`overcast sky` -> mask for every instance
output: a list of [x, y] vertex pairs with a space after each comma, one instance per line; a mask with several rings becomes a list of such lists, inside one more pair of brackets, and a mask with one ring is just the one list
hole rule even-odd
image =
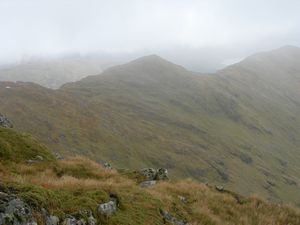
[[22, 59], [24, 56], [49, 55], [72, 53], [107, 52], [115, 55], [122, 54], [151, 54], [156, 53], [187, 64], [191, 61], [203, 60], [205, 54], [217, 61], [228, 61], [245, 56], [254, 52], [275, 48], [285, 45], [295, 45], [300, 46], [300, 0], [200, 0], [196, 1], [190, 0], [52, 0], [0, 0], [0, 62], [9, 62]]

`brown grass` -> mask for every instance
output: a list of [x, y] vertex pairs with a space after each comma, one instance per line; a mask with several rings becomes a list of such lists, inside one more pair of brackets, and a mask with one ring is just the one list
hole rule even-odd
[[[106, 190], [114, 187], [121, 188], [126, 188], [134, 185], [134, 182], [118, 175], [118, 173], [114, 170], [106, 170], [100, 165], [86, 158], [77, 156], [58, 162], [57, 167], [63, 171], [65, 171], [66, 175], [58, 176], [54, 170], [49, 168], [42, 171], [37, 171], [36, 167], [31, 165], [23, 164], [19, 165], [18, 170], [20, 175], [16, 175], [11, 179], [12, 181], [24, 184], [29, 183], [41, 186], [48, 189], [65, 189], [69, 190], [76, 189], [102, 189]], [[88, 171], [87, 177], [76, 176], [76, 173], [72, 175], [68, 175], [68, 173], [72, 173], [72, 169], [80, 167], [80, 166], [84, 166], [84, 170]]]
[[[203, 184], [200, 184], [191, 180], [186, 180], [174, 183], [170, 183], [162, 182], [153, 188], [146, 190], [157, 198], [161, 199], [168, 206], [166, 210], [180, 213], [178, 215], [185, 218], [189, 221], [193, 221], [193, 225], [204, 224], [218, 224], [222, 225], [231, 224], [243, 224], [248, 225], [252, 224], [261, 225], [276, 225], [291, 224], [296, 225], [300, 224], [300, 211], [290, 206], [277, 205], [266, 202], [255, 196], [249, 198], [245, 198], [242, 203], [238, 203], [234, 194], [223, 192], [216, 192], [213, 187], [209, 187]], [[182, 196], [186, 197], [188, 202], [184, 204], [179, 200], [178, 196]]]
[[[60, 191], [58, 190], [70, 191], [70, 197], [79, 189], [82, 197], [87, 190], [106, 192], [109, 197], [109, 193], [117, 193], [123, 204], [124, 213], [128, 213], [129, 218], [141, 210], [152, 210], [151, 215], [156, 217], [159, 222], [161, 218], [158, 212], [159, 207], [172, 213], [175, 217], [189, 221], [192, 225], [228, 225], [232, 224], [241, 225], [296, 225], [300, 224], [300, 212], [292, 207], [273, 204], [266, 202], [255, 196], [244, 198], [230, 192], [218, 192], [214, 188], [194, 181], [190, 179], [184, 180], [177, 182], [160, 182], [154, 187], [147, 189], [142, 189], [137, 186], [135, 181], [121, 175], [116, 170], [106, 170], [100, 165], [88, 159], [81, 157], [74, 157], [60, 161], [46, 167], [41, 165], [16, 164], [11, 167], [15, 168], [10, 172], [6, 170], [4, 165], [0, 163], [0, 174], [3, 179], [12, 182], [23, 185], [29, 184], [38, 186], [48, 190]], [[72, 204], [66, 204], [66, 210], [73, 211]], [[52, 202], [54, 208], [58, 211], [59, 203]], [[182, 202], [178, 196], [184, 196], [188, 202]], [[132, 201], [139, 201], [134, 203], [140, 205], [140, 207], [135, 207], [131, 205]], [[119, 222], [111, 224], [121, 224]]]

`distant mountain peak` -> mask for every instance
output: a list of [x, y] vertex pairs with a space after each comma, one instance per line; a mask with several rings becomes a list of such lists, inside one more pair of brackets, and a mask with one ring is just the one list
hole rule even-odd
[[179, 65], [173, 63], [157, 55], [153, 54], [151, 55], [149, 55], [138, 58], [126, 64], [125, 63], [125, 67], [131, 67], [137, 69], [141, 69], [141, 66], [145, 71], [146, 69], [150, 70], [155, 71], [163, 69], [166, 70], [176, 70], [185, 71], [187, 70], [183, 67]]
[[273, 50], [261, 53], [255, 54], [257, 55], [261, 55], [263, 54], [267, 56], [280, 56], [284, 55], [289, 56], [295, 56], [295, 55], [299, 56], [300, 54], [300, 48], [295, 46], [290, 45], [286, 45], [286, 46], [281, 47]]
[[300, 48], [295, 46], [289, 45], [287, 45], [273, 50], [261, 52], [251, 55], [247, 57], [243, 60], [235, 64], [229, 66], [221, 70], [222, 71], [227, 71], [237, 67], [246, 67], [244, 66], [251, 68], [251, 69], [261, 67], [270, 67], [272, 63], [272, 65], [277, 67], [278, 68], [281, 66], [286, 67], [288, 64], [289, 68], [293, 68], [297, 67], [298, 69], [298, 62], [300, 58]]
[[155, 54], [151, 54], [153, 55], [149, 55], [143, 56], [132, 61], [131, 62], [148, 63], [166, 63], [173, 64], [173, 63]]
[[300, 51], [300, 48], [296, 46], [290, 45], [287, 45], [283, 46], [281, 48], [273, 50], [275, 51], [278, 50], [276, 51], [280, 50], [278, 51], [282, 50], [287, 51], [293, 50]]

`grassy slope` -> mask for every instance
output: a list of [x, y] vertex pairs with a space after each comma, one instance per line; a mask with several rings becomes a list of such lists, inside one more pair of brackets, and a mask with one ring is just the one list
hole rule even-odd
[[191, 176], [198, 179], [216, 183], [223, 183], [227, 187], [241, 194], [257, 193], [273, 200], [300, 204], [299, 181], [299, 102], [300, 96], [296, 89], [299, 85], [298, 50], [294, 54], [287, 48], [274, 53], [259, 55], [233, 67], [228, 68], [213, 76], [198, 76], [179, 67], [154, 56], [140, 59], [131, 63], [108, 70], [99, 76], [90, 77], [74, 84], [70, 84], [59, 90], [53, 91], [31, 84], [8, 84], [13, 87], [8, 90], [4, 88], [7, 84], [2, 82], [0, 90], [0, 111], [11, 118], [19, 130], [32, 133], [53, 149], [63, 151], [81, 153], [98, 160], [108, 160], [123, 168], [139, 168], [147, 166], [160, 166], [169, 168], [172, 174], [181, 177]]
[[[260, 225], [265, 224], [272, 224], [276, 225], [287, 224], [295, 225], [300, 223], [300, 213], [291, 207], [276, 205], [265, 202], [255, 197], [245, 198], [229, 192], [219, 193], [211, 187], [188, 180], [173, 182], [162, 182], [150, 189], [141, 189], [136, 183], [135, 179], [128, 177], [131, 172], [106, 171], [98, 164], [85, 158], [75, 157], [58, 162], [51, 158], [51, 154], [47, 149], [27, 135], [20, 135], [11, 130], [0, 129], [1, 148], [0, 161], [1, 191], [12, 191], [33, 207], [39, 223], [43, 224], [40, 212], [42, 207], [46, 208], [53, 214], [63, 218], [65, 213], [71, 214], [83, 210], [90, 209], [97, 215], [96, 208], [99, 203], [108, 201], [110, 195], [117, 196], [119, 201], [118, 211], [109, 219], [98, 216], [98, 220], [101, 224], [122, 225], [140, 224], [155, 225], [165, 224], [160, 214], [160, 210], [167, 210], [180, 219], [184, 219], [194, 225], [243, 224], [247, 225], [254, 224]], [[34, 148], [34, 154], [42, 155], [48, 159], [44, 163], [29, 165], [23, 162], [32, 156]], [[18, 158], [8, 158], [6, 153], [11, 151], [12, 145], [17, 151]], [[187, 202], [181, 202], [178, 196], [183, 196], [187, 198]], [[25, 144], [27, 147], [19, 151]]]
[[2, 161], [13, 162], [17, 163], [22, 162], [24, 163], [27, 160], [34, 159], [38, 155], [42, 156], [45, 161], [49, 162], [54, 161], [54, 157], [45, 146], [41, 144], [36, 140], [27, 134], [18, 134], [11, 130], [4, 128], [0, 128], [0, 157]]

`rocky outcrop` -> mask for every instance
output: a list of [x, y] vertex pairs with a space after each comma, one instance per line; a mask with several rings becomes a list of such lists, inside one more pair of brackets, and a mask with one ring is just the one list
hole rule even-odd
[[37, 225], [36, 221], [33, 216], [31, 208], [25, 203], [20, 199], [13, 195], [5, 194], [7, 193], [0, 192], [0, 224], [11, 225]]
[[155, 169], [153, 168], [145, 168], [140, 171], [141, 174], [145, 177], [146, 181], [141, 182], [139, 185], [140, 187], [145, 188], [150, 187], [154, 185], [160, 180], [169, 180], [168, 174], [168, 170], [164, 168]]
[[12, 128], [13, 126], [12, 122], [7, 118], [1, 114], [0, 115], [0, 127], [8, 128]]
[[147, 168], [143, 169], [140, 171], [142, 175], [147, 179], [145, 180], [155, 180], [157, 172], [157, 170], [152, 168]]
[[[35, 219], [30, 206], [20, 199], [14, 195], [0, 192], [0, 225], [37, 225], [36, 219]], [[48, 214], [50, 213], [45, 209], [41, 209], [41, 214], [43, 217], [44, 223], [42, 224], [49, 225], [96, 225], [97, 221], [94, 217], [92, 211], [86, 210], [80, 211], [71, 215], [66, 215], [62, 217], [65, 219], [60, 220], [57, 216]]]
[[106, 170], [112, 170], [113, 169], [110, 163], [107, 162], [106, 161], [103, 165]]
[[169, 179], [168, 174], [168, 170], [164, 168], [155, 169], [153, 168], [145, 168], [140, 171], [142, 175], [147, 179], [145, 180], [167, 180]]
[[61, 154], [56, 152], [57, 153], [54, 153], [55, 158], [58, 160], [63, 160], [64, 158]]
[[101, 204], [99, 204], [98, 208], [98, 212], [102, 215], [108, 217], [109, 217], [114, 213], [117, 211], [117, 207], [118, 203], [117, 204], [117, 199], [113, 198], [109, 201], [109, 202]]
[[169, 213], [170, 212], [165, 211], [161, 211], [161, 214], [163, 218], [165, 224], [166, 222], [176, 225], [191, 225], [183, 220], [178, 219]]
[[161, 168], [157, 170], [156, 176], [155, 180], [169, 180], [168, 174], [168, 170], [164, 168]]
[[217, 191], [222, 192], [224, 191], [224, 187], [220, 185], [216, 185], [215, 188]]

